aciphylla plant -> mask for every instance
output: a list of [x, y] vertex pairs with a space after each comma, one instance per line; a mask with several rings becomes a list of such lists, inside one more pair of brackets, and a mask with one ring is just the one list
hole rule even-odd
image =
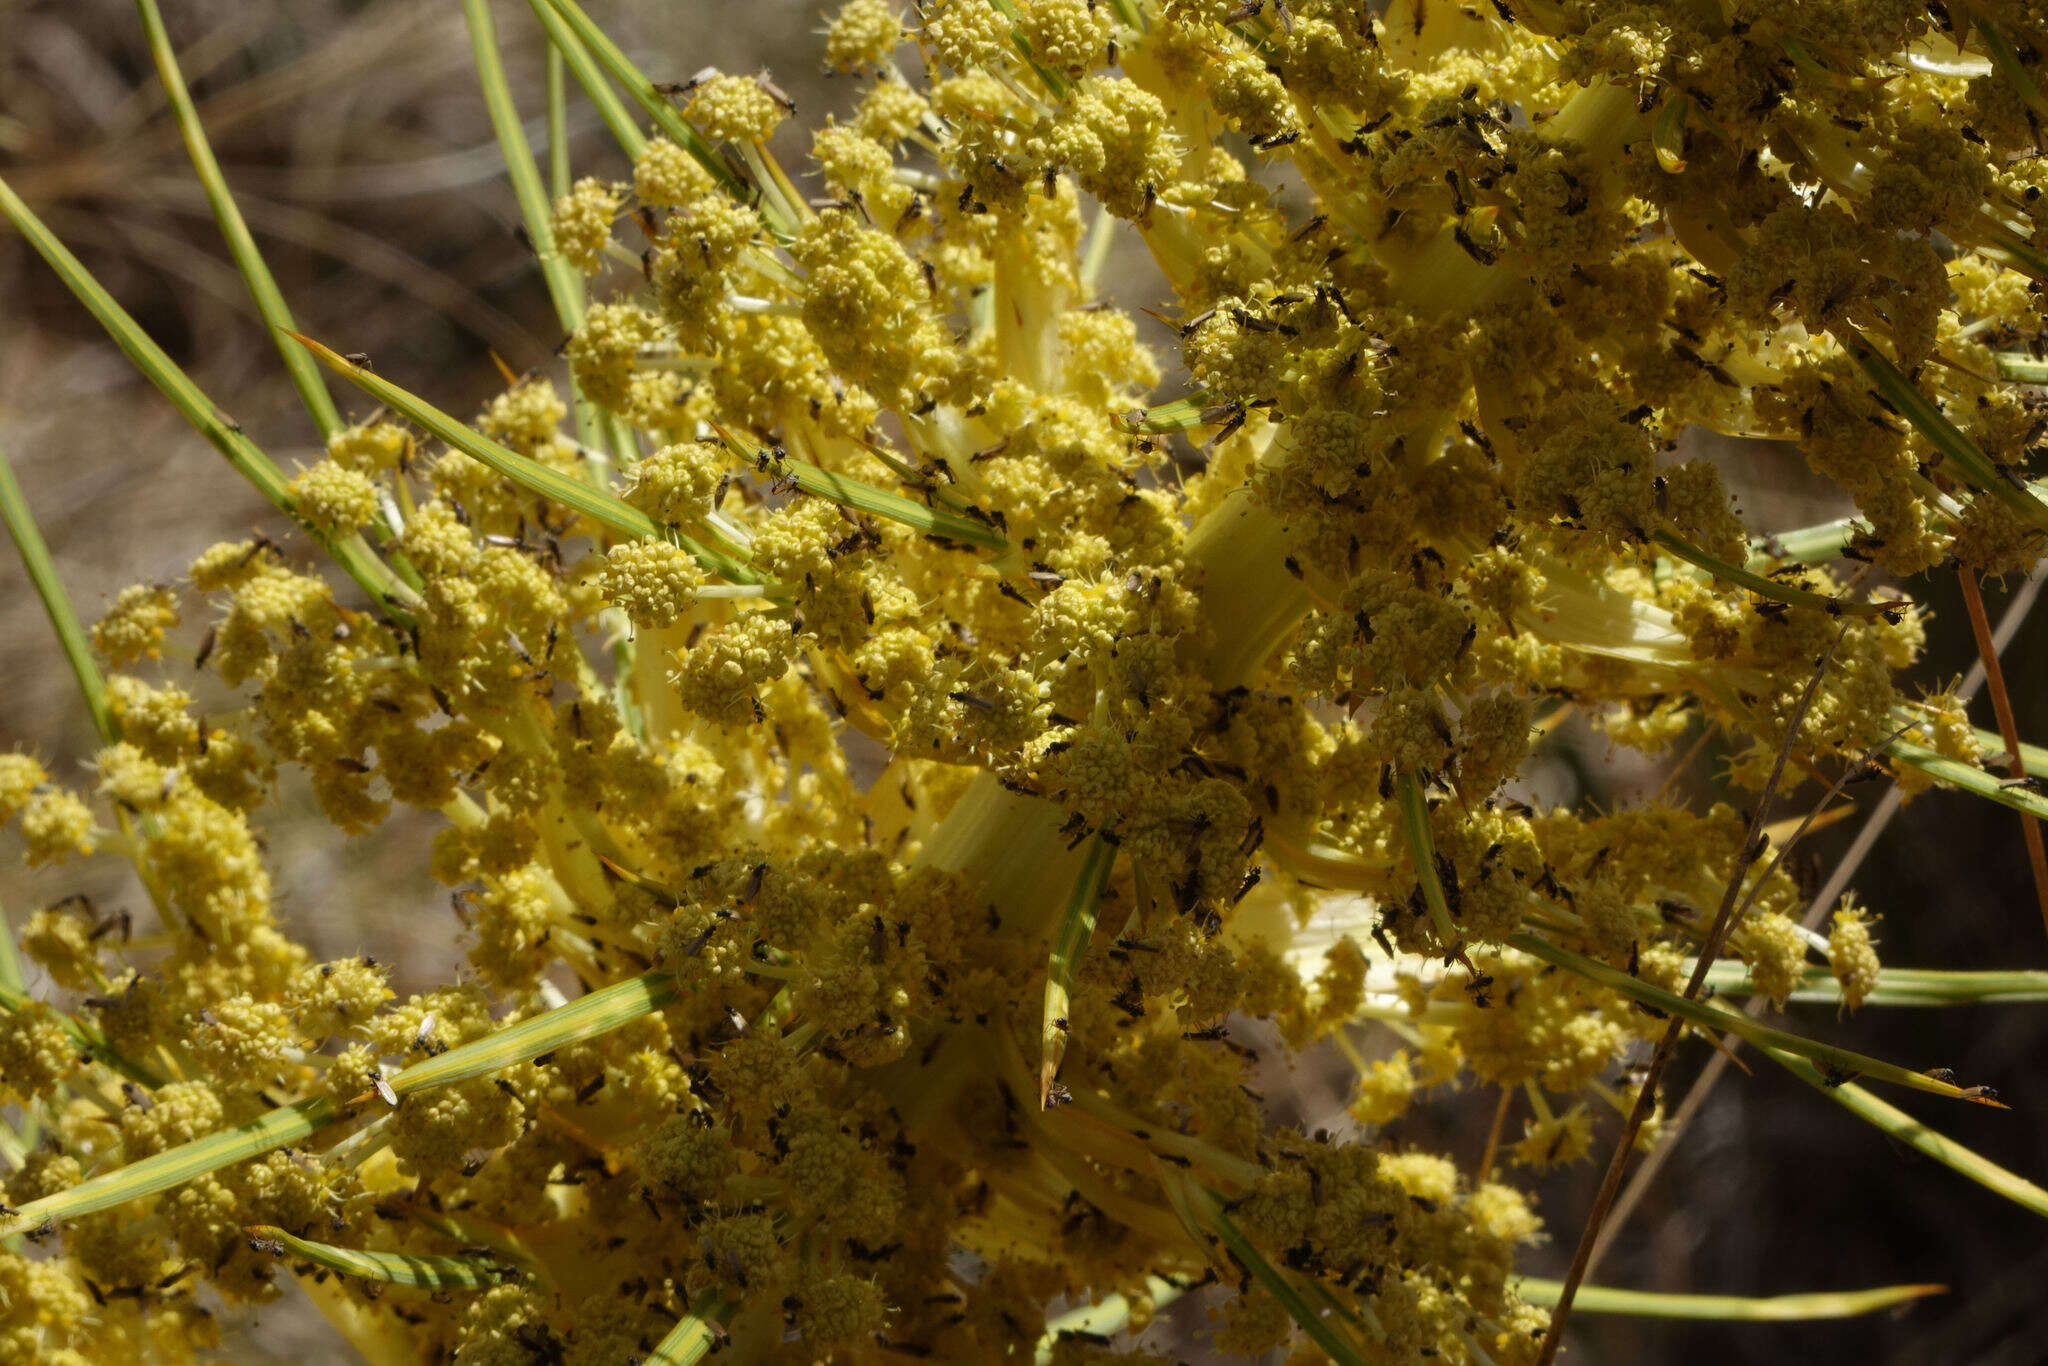
[[[2048, 1194], [1907, 1117], [1865, 1085], [1995, 1104], [1987, 1088], [1792, 1033], [1726, 998], [1872, 1005], [2041, 996], [2033, 977], [1882, 969], [1874, 917], [1846, 905], [1823, 933], [1783, 867], [1789, 787], [1885, 766], [1911, 791], [1941, 783], [2040, 816], [2048, 801], [1984, 763], [2041, 764], [2041, 751], [1972, 729], [1959, 696], [1902, 696], [1923, 623], [1891, 580], [2031, 570], [2048, 518], [2026, 468], [2041, 435], [2047, 17], [2017, 0], [1392, 1], [1382, 13], [1342, 0], [853, 0], [829, 19], [825, 58], [863, 84], [852, 115], [798, 134], [772, 80], [714, 72], [656, 85], [570, 0], [530, 0], [560, 74], [579, 83], [630, 163], [549, 185], [528, 145], [487, 0], [465, 0], [481, 84], [562, 330], [567, 367], [522, 376], [466, 423], [416, 395], [433, 387], [298, 334], [207, 149], [153, 0], [139, 0], [174, 112], [234, 255], [326, 446], [317, 464], [280, 471], [2, 184], [0, 208], [180, 411], [285, 514], [271, 537], [200, 548], [184, 582], [128, 590], [88, 634], [71, 613], [11, 476], [0, 499], [105, 741], [86, 783], [0, 754], [0, 803], [30, 860], [128, 859], [162, 926], [130, 951], [74, 903], [29, 914], [0, 981], [1, 1359], [58, 1363], [196, 1360], [211, 1332], [200, 1294], [261, 1301], [292, 1280], [370, 1362], [1159, 1360], [1116, 1336], [1198, 1285], [1223, 1356], [1509, 1365], [1548, 1359], [1568, 1308], [1770, 1316], [1862, 1312], [1919, 1292], [1906, 1286], [1764, 1306], [1578, 1288], [1628, 1151], [1657, 1145], [1662, 1067], [1681, 1031], [1727, 1034], [1996, 1195], [2048, 1215]], [[440, 814], [433, 864], [467, 930], [468, 971], [402, 1002], [371, 959], [315, 962], [277, 912], [258, 832], [283, 770], [305, 774], [337, 841], [369, 836], [398, 804]], [[1653, 754], [1704, 726], [1729, 747], [1727, 805], [1536, 810], [1506, 795], [1543, 734], [1570, 712]], [[1771, 438], [1854, 498], [1844, 521], [1759, 539], [1688, 431]], [[1518, 1174], [1615, 1154], [1605, 1189], [1568, 1282], [1522, 1279], [1516, 1258], [1544, 1229]], [[1356, 1066], [1350, 1125], [1302, 1133], [1254, 1088], [1251, 1040]], [[1401, 1139], [1404, 1111], [1459, 1084], [1498, 1088], [1507, 1129], [1478, 1170]], [[1143, 242], [1172, 296], [1150, 319], [1104, 304], [1101, 274], [1119, 236]], [[154, 661], [175, 639], [245, 703], [204, 717]]]

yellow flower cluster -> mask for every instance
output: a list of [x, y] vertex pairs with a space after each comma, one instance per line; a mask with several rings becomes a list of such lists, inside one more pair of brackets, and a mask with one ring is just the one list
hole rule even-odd
[[[1703, 721], [1735, 744], [1734, 783], [1760, 787], [1777, 752], [1850, 763], [1894, 733], [1921, 620], [1824, 566], [1840, 552], [1904, 573], [1956, 557], [1991, 573], [2032, 565], [2048, 516], [2025, 481], [2040, 402], [1999, 379], [2002, 352], [2039, 333], [2037, 81], [2048, 25], [2017, 2], [1974, 5], [1985, 31], [2019, 34], [2020, 79], [1907, 56], [1967, 40], [1939, 8], [1885, 3], [1759, 5], [1167, 0], [930, 0], [906, 35], [892, 5], [850, 0], [827, 27], [829, 62], [866, 83], [854, 116], [816, 131], [812, 198], [767, 147], [791, 108], [770, 79], [708, 73], [682, 89], [625, 181], [579, 180], [552, 207], [555, 251], [617, 292], [590, 303], [565, 350], [573, 395], [526, 378], [445, 447], [388, 416], [337, 433], [288, 494], [311, 529], [373, 539], [407, 594], [363, 606], [261, 539], [207, 549], [173, 588], [124, 592], [92, 635], [109, 667], [156, 657], [183, 619], [206, 619], [202, 660], [242, 702], [201, 716], [185, 692], [119, 674], [91, 801], [21, 754], [0, 755], [0, 807], [34, 863], [110, 848], [135, 860], [163, 922], [165, 951], [142, 968], [82, 909], [38, 914], [23, 946], [77, 1002], [0, 1015], [0, 1098], [35, 1109], [52, 1143], [6, 1182], [10, 1206], [304, 1100], [343, 1129], [66, 1222], [53, 1258], [0, 1253], [0, 1358], [104, 1360], [202, 1341], [184, 1266], [233, 1299], [274, 1294], [274, 1263], [243, 1227], [413, 1258], [484, 1246], [517, 1276], [399, 1301], [343, 1279], [319, 1291], [338, 1325], [458, 1362], [638, 1360], [688, 1311], [756, 1358], [977, 1361], [1031, 1351], [1056, 1300], [1217, 1282], [1218, 1349], [1310, 1361], [1334, 1333], [1364, 1361], [1532, 1362], [1547, 1320], [1512, 1290], [1515, 1248], [1543, 1230], [1523, 1193], [1397, 1141], [1415, 1099], [1466, 1077], [1527, 1099], [1511, 1161], [1535, 1169], [1584, 1158], [1637, 1098], [1631, 1062], [1666, 1023], [1621, 984], [1678, 992], [1746, 855], [1734, 809], [1534, 810], [1507, 795], [1544, 722], [1581, 708], [1618, 741], [1657, 751]], [[329, 822], [355, 836], [407, 805], [441, 820], [432, 862], [466, 928], [473, 979], [396, 1005], [372, 961], [317, 962], [285, 933], [252, 815], [285, 765], [303, 769]], [[1691, 429], [1782, 438], [1855, 498], [1860, 520], [1819, 552], [1751, 538], [1712, 462], [1678, 449]], [[1261, 1103], [1246, 1018], [1301, 1048], [1329, 1039], [1358, 1066], [1348, 1131], [1303, 1135]], [[400, 1094], [392, 1078], [629, 978], [652, 985], [636, 1018]], [[1777, 1001], [1809, 978], [1796, 888], [1769, 874], [1727, 942]], [[1105, 303], [1100, 274], [1113, 233], [1142, 241], [1176, 300], [1162, 328]], [[1845, 908], [1824, 950], [1851, 1008], [1877, 983], [1870, 921]], [[1974, 760], [1967, 721], [1937, 698], [1930, 746]], [[1534, 929], [1595, 974], [1563, 972], [1505, 941]]]

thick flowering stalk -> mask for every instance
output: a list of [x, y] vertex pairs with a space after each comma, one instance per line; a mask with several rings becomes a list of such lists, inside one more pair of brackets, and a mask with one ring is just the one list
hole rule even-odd
[[[1639, 1104], [1636, 1051], [1667, 1025], [1736, 1030], [1808, 1079], [1871, 1081], [1986, 1102], [1987, 1092], [1744, 1017], [1684, 993], [1725, 941], [1747, 989], [1783, 1003], [1829, 965], [1847, 1004], [1892, 1002], [1868, 917], [1849, 910], [1821, 937], [1731, 805], [1539, 812], [1504, 795], [1545, 726], [1576, 708], [1620, 742], [1658, 753], [1703, 720], [1736, 743], [1732, 784], [1756, 789], [1776, 761], [1825, 775], [1888, 749], [1913, 776], [2048, 806], [1987, 776], [1960, 708], [1893, 687], [1922, 644], [1917, 607], [1830, 565], [1837, 553], [1904, 576], [1957, 558], [1981, 573], [2031, 568], [2048, 515], [2027, 477], [2040, 405], [2010, 357], [2036, 340], [2039, 23], [2024, 6], [1423, 4], [931, 0], [910, 33], [881, 0], [849, 0], [828, 27], [828, 60], [863, 82], [855, 113], [794, 138], [787, 97], [765, 76], [652, 83], [572, 0], [530, 6], [632, 162], [542, 193], [483, 0], [470, 0], [479, 75], [567, 342], [567, 384], [527, 375], [468, 422], [291, 325], [264, 273], [266, 317], [375, 409], [287, 482], [177, 374], [165, 389], [373, 594], [343, 598], [268, 539], [205, 549], [186, 587], [125, 593], [95, 631], [110, 728], [92, 794], [62, 788], [28, 755], [0, 756], [0, 805], [36, 862], [109, 849], [160, 888], [167, 950], [147, 962], [70, 905], [37, 911], [21, 937], [60, 998], [0, 989], [0, 1095], [51, 1142], [14, 1145], [0, 1232], [57, 1232], [49, 1257], [0, 1253], [0, 1342], [9, 1352], [188, 1356], [204, 1335], [179, 1267], [235, 1300], [270, 1295], [280, 1258], [367, 1357], [468, 1362], [744, 1359], [897, 1360], [1096, 1359], [1096, 1345], [1045, 1336], [1058, 1301], [1112, 1298], [1124, 1317], [1213, 1280], [1219, 1351], [1347, 1361], [1532, 1362], [1549, 1320], [1512, 1272], [1543, 1223], [1511, 1180], [1398, 1142], [1415, 1097], [1470, 1075], [1528, 1112], [1502, 1151], [1524, 1169], [1581, 1160]], [[337, 831], [363, 835], [402, 803], [443, 817], [432, 863], [469, 935], [469, 976], [397, 1004], [370, 959], [317, 963], [287, 935], [251, 823], [282, 765], [300, 766]], [[1856, 499], [1854, 522], [1753, 539], [1711, 462], [1680, 447], [1692, 428], [1779, 439]], [[1251, 1019], [1294, 1051], [1326, 1040], [1358, 1070], [1349, 1132], [1294, 1131], [1252, 1089]], [[1174, 297], [1158, 327], [1099, 298], [1097, 274], [1115, 232], [1142, 239]], [[245, 701], [228, 715], [136, 671], [201, 615], [200, 659]], [[9, 194], [0, 205], [121, 337], [141, 333]], [[2039, 1190], [1938, 1138], [1949, 1164], [2034, 1209]]]

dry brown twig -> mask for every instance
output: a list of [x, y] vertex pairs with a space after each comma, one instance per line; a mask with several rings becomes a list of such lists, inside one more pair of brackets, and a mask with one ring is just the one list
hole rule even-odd
[[[1616, 1197], [1639, 1133], [1655, 1108], [1658, 1083], [1687, 1025], [1673, 1016], [1658, 1043], [1582, 1231], [1569, 1272], [1562, 1286], [1535, 1366], [1552, 1366], [1578, 1289], [1585, 1278], [1604, 1220]], [[1702, 947], [1683, 996], [1688, 1000], [1697, 999], [1709, 971], [1749, 900], [1737, 901], [1748, 874], [1763, 852], [1762, 833], [1772, 801], [1818, 687], [1846, 630], [1844, 626], [1818, 662], [1787, 724], [1786, 732], [1730, 872], [1720, 907]]]
[[[1664, 1129], [1662, 1140], [1645, 1158], [1614, 1205], [1589, 1258], [1587, 1276], [1594, 1273], [1677, 1144], [1741, 1048], [1743, 1041], [1731, 1034], [1722, 1035], [1718, 1053], [1709, 1060]], [[1801, 919], [1804, 929], [1815, 930], [1832, 910], [1903, 804], [1903, 791], [1893, 781]], [[1991, 647], [1968, 672], [1956, 689], [1957, 700], [1966, 704], [1988, 680], [1986, 661], [2001, 655], [2027, 617], [2047, 577], [2030, 576], [2012, 598], [1991, 636]], [[1762, 1016], [1769, 1002], [1759, 995], [1746, 1003], [1745, 1012], [1754, 1019]]]

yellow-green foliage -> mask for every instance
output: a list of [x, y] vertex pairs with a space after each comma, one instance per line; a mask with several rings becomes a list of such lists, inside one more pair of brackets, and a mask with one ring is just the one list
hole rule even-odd
[[[1507, 1280], [1540, 1220], [1511, 1186], [1380, 1137], [1418, 1097], [1466, 1078], [1526, 1092], [1532, 1111], [1504, 1159], [1535, 1168], [1585, 1157], [1632, 1102], [1629, 1051], [1665, 1027], [1622, 994], [1503, 946], [1521, 928], [1678, 991], [1744, 843], [1742, 817], [1655, 804], [1595, 818], [1505, 801], [1539, 714], [1566, 702], [1653, 751], [1704, 717], [1739, 745], [1734, 780], [1758, 787], [1822, 655], [1833, 652], [1795, 743], [1802, 760], [1851, 761], [1896, 729], [1893, 677], [1921, 647], [1915, 608], [1839, 615], [1849, 582], [1759, 551], [1750, 568], [1809, 594], [1787, 603], [1658, 555], [1660, 541], [1742, 568], [1748, 537], [1713, 466], [1672, 452], [1689, 428], [1783, 438], [1857, 500], [1856, 554], [1907, 573], [1960, 553], [1993, 570], [2033, 562], [2048, 515], [2012, 487], [2039, 428], [2032, 392], [1998, 381], [1994, 348], [2037, 336], [2040, 16], [2015, 0], [1968, 7], [2017, 48], [2018, 75], [1990, 72], [1960, 10], [1875, 0], [1601, 3], [1308, 0], [927, 0], [906, 32], [892, 5], [852, 0], [829, 25], [829, 60], [869, 83], [853, 117], [794, 140], [772, 86], [715, 73], [675, 96], [683, 120], [608, 179], [580, 179], [543, 222], [590, 294], [562, 379], [520, 382], [473, 424], [516, 456], [609, 493], [572, 509], [387, 415], [336, 435], [288, 495], [321, 533], [369, 532], [412, 596], [368, 606], [265, 540], [203, 550], [181, 589], [131, 589], [92, 637], [110, 668], [152, 657], [182, 618], [209, 630], [208, 664], [245, 704], [201, 718], [175, 687], [114, 678], [119, 734], [93, 779], [0, 755], [0, 802], [36, 863], [111, 848], [142, 869], [163, 918], [162, 951], [133, 956], [75, 907], [35, 917], [24, 947], [72, 997], [0, 1016], [0, 1092], [49, 1135], [4, 1191], [25, 1213], [83, 1180], [309, 1098], [339, 1107], [314, 1139], [62, 1224], [38, 1254], [0, 1253], [0, 1359], [185, 1359], [206, 1341], [192, 1285], [268, 1297], [284, 1235], [370, 1254], [489, 1255], [490, 1274], [432, 1295], [331, 1281], [318, 1300], [345, 1334], [460, 1363], [639, 1360], [696, 1304], [749, 1360], [1012, 1360], [1044, 1333], [1048, 1305], [1222, 1274], [1220, 1347], [1312, 1361], [1334, 1333], [1360, 1361], [1530, 1362], [1546, 1320]], [[291, 937], [251, 822], [281, 767], [300, 767], [337, 830], [372, 833], [397, 804], [440, 814], [433, 871], [459, 890], [473, 970], [461, 984], [397, 1003], [368, 959], [317, 963]], [[562, 1004], [553, 980], [603, 986], [655, 969], [680, 987], [665, 1009], [487, 1074], [396, 1094], [389, 1075]], [[1354, 1130], [1306, 1135], [1273, 1120], [1228, 1029], [1263, 1018], [1296, 1050], [1332, 1036], [1360, 1063]], [[1810, 944], [1779, 872], [1729, 941], [1770, 996], [1801, 982]], [[1095, 233], [1142, 239], [1175, 296], [1162, 325], [1102, 303]], [[1829, 946], [1852, 1006], [1878, 976], [1867, 921], [1844, 911]], [[1955, 426], [1964, 448], [1873, 391], [1873, 348]], [[1041, 1020], [1050, 948], [1073, 925], [1100, 927], [1064, 969], [1063, 1015]], [[1075, 888], [1093, 834], [1114, 850], [1106, 886]], [[1402, 1051], [1367, 1061], [1352, 1034], [1391, 1021]], [[766, 140], [814, 157], [784, 173]]]

